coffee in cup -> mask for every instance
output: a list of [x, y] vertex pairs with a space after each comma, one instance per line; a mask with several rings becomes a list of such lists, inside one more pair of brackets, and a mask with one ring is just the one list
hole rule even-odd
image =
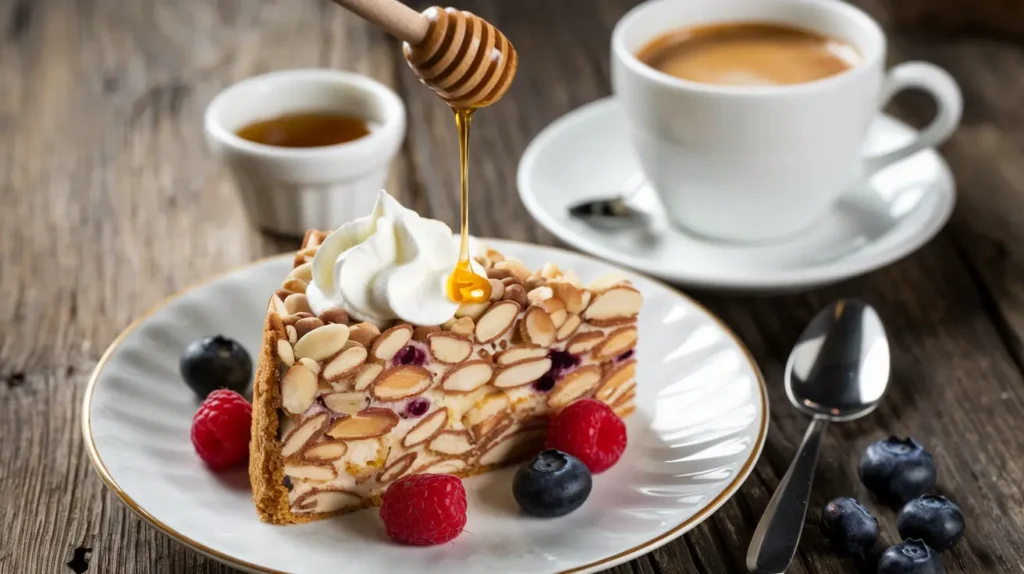
[[[879, 25], [861, 10], [843, 1], [825, 0], [650, 0], [635, 7], [618, 22], [612, 35], [612, 89], [629, 125], [631, 142], [646, 179], [658, 195], [670, 221], [682, 230], [717, 240], [750, 243], [784, 239], [818, 222], [845, 191], [884, 167], [944, 141], [958, 125], [963, 102], [956, 82], [942, 68], [923, 62], [908, 62], [886, 71], [886, 39]], [[929, 91], [938, 103], [937, 117], [915, 137], [887, 153], [865, 157], [865, 139], [880, 110], [894, 94], [911, 87]]]
[[860, 63], [860, 55], [852, 45], [837, 38], [832, 38], [808, 30], [766, 22], [739, 22], [676, 29], [656, 37], [641, 48], [635, 55], [640, 61], [664, 73], [681, 79], [710, 84], [729, 85], [782, 85], [803, 83], [821, 79], [844, 72]]

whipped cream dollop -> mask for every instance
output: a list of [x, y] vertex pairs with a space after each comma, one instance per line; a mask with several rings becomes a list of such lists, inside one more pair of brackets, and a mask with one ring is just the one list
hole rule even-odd
[[[460, 305], [448, 298], [446, 290], [447, 280], [458, 261], [459, 239], [444, 222], [421, 217], [414, 211], [406, 208], [382, 189], [371, 215], [348, 222], [329, 235], [319, 247], [312, 264], [312, 281], [306, 292], [308, 302], [314, 312], [319, 314], [330, 308], [343, 308], [352, 318], [382, 326], [394, 319], [418, 325], [438, 325], [452, 318]], [[484, 254], [487, 250], [481, 243], [470, 238], [471, 257]], [[482, 275], [485, 271], [474, 261], [474, 270]]]

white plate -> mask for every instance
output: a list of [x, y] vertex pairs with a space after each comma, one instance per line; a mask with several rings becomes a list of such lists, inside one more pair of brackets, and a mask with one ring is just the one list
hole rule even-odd
[[[785, 241], [761, 245], [743, 245], [715, 242], [674, 229], [657, 216], [651, 227], [611, 231], [594, 227], [569, 217], [567, 209], [582, 200], [621, 193], [626, 188], [636, 189], [635, 203], [658, 213], [657, 197], [644, 181], [631, 146], [627, 121], [614, 99], [606, 98], [586, 105], [563, 116], [544, 129], [527, 148], [518, 167], [518, 185], [521, 199], [532, 216], [552, 233], [578, 249], [673, 282], [738, 291], [771, 291], [805, 289], [865, 273], [905, 257], [932, 238], [948, 220], [955, 202], [955, 185], [948, 166], [937, 152], [929, 149], [887, 168], [845, 195], [826, 216], [811, 228]], [[880, 114], [872, 126], [865, 147], [871, 153], [897, 148], [915, 135], [913, 129], [891, 117]]]
[[[594, 572], [624, 562], [670, 541], [699, 524], [735, 493], [752, 469], [764, 442], [768, 418], [764, 382], [750, 355], [734, 334], [705, 309], [675, 290], [640, 275], [629, 274], [646, 298], [640, 324], [637, 412], [628, 418], [629, 445], [619, 464], [596, 478], [594, 490], [582, 509], [560, 519], [532, 519], [519, 513], [510, 491], [512, 470], [507, 469], [466, 480], [470, 508], [466, 531], [451, 544], [427, 548], [404, 547], [387, 541], [375, 509], [304, 525], [276, 526], [261, 523], [255, 514], [245, 470], [216, 474], [206, 469], [191, 448], [189, 428], [197, 403], [178, 375], [178, 355], [191, 340], [218, 332], [240, 341], [254, 356], [258, 348], [267, 298], [290, 268], [291, 255], [260, 261], [185, 292], [135, 322], [110, 346], [93, 374], [83, 403], [83, 429], [90, 458], [107, 485], [134, 511], [173, 538], [227, 564], [255, 572], [375, 574], [382, 572], [453, 573], [499, 572], [503, 573]], [[611, 265], [568, 251], [491, 239], [491, 246], [536, 268], [547, 261], [575, 270], [585, 281], [615, 270]]]

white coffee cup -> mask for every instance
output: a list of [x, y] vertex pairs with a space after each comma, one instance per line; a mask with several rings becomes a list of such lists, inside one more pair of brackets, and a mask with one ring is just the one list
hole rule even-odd
[[[249, 218], [262, 229], [285, 235], [302, 236], [306, 229], [331, 230], [352, 219], [370, 213], [387, 177], [390, 164], [404, 139], [406, 124], [405, 108], [400, 98], [383, 84], [360, 74], [327, 69], [297, 69], [269, 73], [244, 80], [228, 88], [215, 97], [207, 107], [204, 122], [208, 145], [214, 154], [222, 158], [231, 172]], [[235, 135], [238, 130], [256, 121], [302, 112], [333, 112], [366, 119], [370, 133], [350, 142], [322, 147], [290, 148], [255, 143]]]
[[[753, 242], [784, 238], [813, 224], [845, 190], [874, 172], [945, 140], [956, 129], [963, 108], [959, 87], [947, 72], [929, 63], [909, 62], [885, 71], [886, 39], [878, 24], [861, 10], [836, 0], [654, 0], [636, 6], [619, 21], [612, 34], [612, 80], [614, 92], [631, 125], [632, 142], [646, 176], [659, 195], [671, 221], [679, 227], [718, 240]], [[661, 72], [640, 61], [635, 55], [649, 40], [679, 28], [732, 22], [776, 23], [808, 30], [847, 42], [859, 51], [861, 62], [838, 75], [806, 83], [777, 86], [723, 86], [686, 81]], [[901, 148], [876, 157], [864, 157], [864, 141], [871, 122], [895, 92], [915, 87], [927, 91], [938, 101], [938, 116], [913, 140]]]

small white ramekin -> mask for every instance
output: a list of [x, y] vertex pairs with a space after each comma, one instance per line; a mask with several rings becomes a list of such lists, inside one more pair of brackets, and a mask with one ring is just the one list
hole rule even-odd
[[[406, 126], [405, 106], [394, 92], [379, 82], [359, 74], [325, 69], [299, 69], [269, 73], [244, 80], [219, 93], [207, 107], [204, 120], [205, 133], [210, 150], [222, 159], [231, 171], [249, 217], [260, 228], [279, 234], [300, 236], [309, 228], [331, 230], [350, 220], [370, 213], [378, 192], [384, 185], [390, 165], [404, 138]], [[301, 112], [336, 112], [367, 119], [371, 133], [352, 142], [313, 148], [286, 148], [250, 142], [235, 135], [238, 130], [255, 121]]]

